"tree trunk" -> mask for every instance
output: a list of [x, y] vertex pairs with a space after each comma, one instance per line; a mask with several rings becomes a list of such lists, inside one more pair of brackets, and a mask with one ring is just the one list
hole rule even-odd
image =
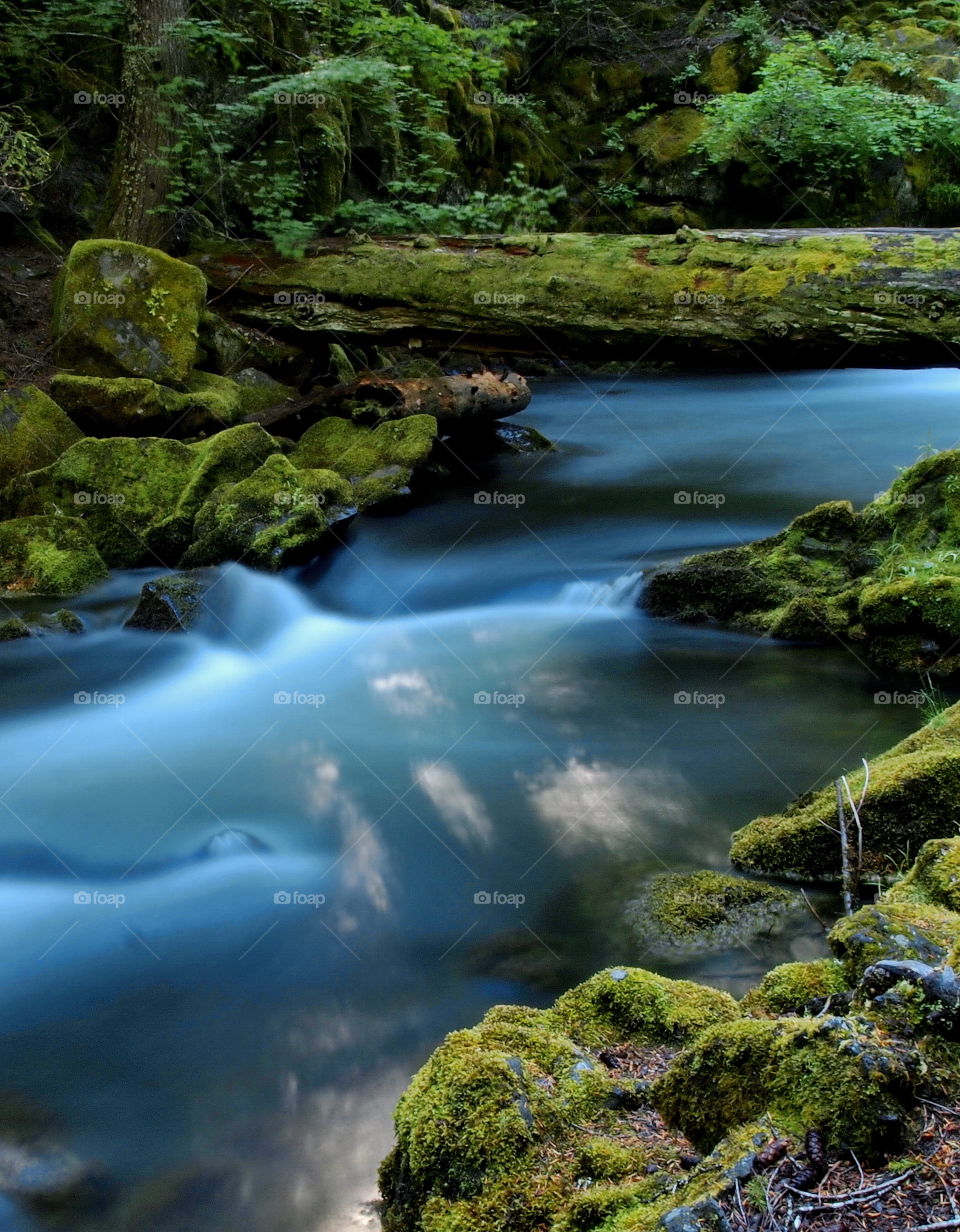
[[123, 103], [120, 108], [121, 123], [114, 155], [106, 235], [159, 248], [167, 247], [173, 221], [166, 204], [172, 174], [164, 151], [172, 142], [176, 131], [171, 107], [157, 89], [183, 73], [185, 54], [182, 43], [166, 34], [166, 27], [186, 15], [186, 0], [126, 0], [127, 26], [122, 75]]

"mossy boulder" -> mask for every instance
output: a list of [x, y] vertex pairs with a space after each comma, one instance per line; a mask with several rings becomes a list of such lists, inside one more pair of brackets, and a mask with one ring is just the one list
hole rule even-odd
[[50, 464], [83, 435], [60, 406], [36, 387], [28, 386], [0, 394], [0, 493], [11, 479]]
[[0, 523], [0, 587], [15, 592], [48, 595], [66, 595], [78, 593], [106, 576], [107, 568], [80, 519], [56, 515], [40, 515], [13, 519]]
[[315, 424], [304, 434], [290, 460], [301, 468], [333, 470], [354, 486], [354, 503], [361, 508], [400, 494], [407, 488], [415, 468], [427, 460], [437, 434], [437, 420], [431, 415], [413, 415], [408, 417], [384, 422], [375, 427], [368, 427], [340, 418], [328, 417]]
[[85, 240], [73, 245], [56, 289], [54, 308], [54, 334], [58, 364], [74, 373], [87, 376], [144, 378], [182, 388], [198, 358], [198, 327], [205, 300], [206, 281], [198, 269], [155, 249], [119, 240]]
[[846, 501], [830, 501], [797, 518], [780, 534], [745, 546], [693, 557], [653, 574], [642, 598], [651, 614], [687, 620], [710, 620], [788, 640], [828, 640], [839, 637], [856, 644], [857, 652], [887, 669], [948, 675], [960, 670], [960, 451], [950, 450], [920, 460], [859, 513]]
[[913, 961], [936, 965], [944, 961], [955, 942], [960, 928], [960, 915], [935, 905], [898, 901], [884, 898], [873, 905], [867, 906], [839, 920], [831, 931], [829, 938], [831, 949], [843, 966], [846, 979], [851, 987], [859, 980], [867, 968], [881, 960]]
[[605, 969], [560, 997], [549, 1012], [551, 1019], [583, 1043], [597, 1046], [625, 1039], [659, 1043], [684, 1043], [710, 1024], [730, 1021], [739, 1016], [738, 1004], [728, 993], [687, 981], [671, 980], [640, 968], [620, 968]]
[[644, 948], [694, 950], [729, 944], [736, 938], [749, 935], [768, 925], [792, 903], [794, 895], [765, 883], [708, 871], [691, 874], [664, 873], [654, 876], [627, 908], [627, 918]]
[[19, 640], [30, 637], [32, 633], [28, 625], [21, 618], [13, 617], [0, 621], [0, 642]]
[[275, 453], [251, 474], [237, 482], [220, 484], [198, 511], [193, 530], [193, 542], [182, 559], [185, 567], [213, 564], [226, 559], [237, 559], [259, 568], [275, 569], [315, 556], [333, 524], [354, 512], [352, 487], [334, 471], [326, 469], [297, 469], [286, 457]]
[[22, 512], [31, 513], [66, 507], [82, 519], [91, 538], [108, 564], [116, 568], [161, 563], [176, 564], [193, 537], [193, 521], [200, 507], [217, 486], [246, 477], [279, 449], [277, 442], [258, 425], [241, 424], [194, 445], [163, 438], [85, 438], [67, 450], [55, 464], [19, 480], [17, 500]]
[[753, 1015], [775, 1016], [799, 1014], [812, 1004], [850, 989], [842, 966], [837, 959], [826, 958], [807, 962], [793, 962], [780, 965], [765, 974], [759, 985], [747, 993], [740, 1002], [741, 1009]]
[[[881, 874], [893, 872], [905, 851], [917, 851], [923, 844], [957, 827], [960, 818], [960, 704], [955, 706], [870, 762], [870, 782], [860, 814], [864, 838], [864, 868], [867, 873]], [[758, 818], [732, 835], [731, 858], [735, 865], [751, 870], [804, 879], [840, 878], [840, 843], [832, 829], [836, 822], [836, 790], [831, 786], [798, 799], [782, 813]], [[852, 794], [859, 799], [865, 774], [862, 768], [848, 776]]]
[[777, 1020], [749, 1019], [718, 1025], [702, 1033], [674, 1062], [667, 1074], [655, 1083], [651, 1095], [660, 1112], [702, 1148], [712, 1148], [730, 1129], [768, 1113], [780, 1128], [799, 1138], [811, 1127], [823, 1131], [831, 1144], [874, 1158], [897, 1144], [898, 1134], [913, 1100], [924, 1062], [914, 1047], [890, 1037], [865, 1018], [806, 1019], [785, 1017]]
[[212, 311], [206, 310], [201, 314], [199, 330], [203, 366], [218, 374], [233, 377], [249, 367], [279, 371], [284, 375], [295, 366], [302, 353], [297, 348], [250, 327], [227, 319]]
[[247, 369], [234, 379], [206, 372], [192, 372], [187, 380], [185, 392], [142, 378], [106, 378], [60, 374], [53, 379], [52, 390], [73, 421], [87, 432], [98, 435], [143, 436], [162, 435], [183, 439], [208, 435], [237, 424], [248, 416], [289, 398], [295, 392], [253, 369]]
[[898, 881], [885, 897], [885, 902], [911, 902], [927, 905], [934, 905], [960, 913], [960, 838], [930, 840], [925, 844], [907, 875]]

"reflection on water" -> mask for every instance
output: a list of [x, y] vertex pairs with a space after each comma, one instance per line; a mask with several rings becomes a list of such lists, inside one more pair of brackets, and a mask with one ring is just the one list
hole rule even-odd
[[[52, 1109], [63, 1140], [123, 1184], [116, 1202], [77, 1228], [172, 1230], [187, 1207], [197, 1227], [337, 1231], [369, 1224], [377, 1161], [390, 1144], [389, 1111], [411, 1073], [441, 1037], [505, 998], [545, 1004], [557, 990], [607, 963], [642, 959], [622, 913], [643, 878], [665, 869], [724, 868], [730, 830], [889, 745], [918, 723], [913, 709], [873, 703], [881, 682], [845, 649], [783, 646], [721, 631], [654, 623], [633, 605], [642, 569], [690, 551], [769, 533], [822, 498], [870, 499], [924, 443], [953, 444], [957, 373], [838, 373], [785, 376], [653, 377], [589, 391], [576, 382], [542, 388], [526, 419], [562, 444], [554, 454], [500, 458], [407, 515], [358, 522], [329, 568], [273, 579], [233, 566], [217, 571], [202, 625], [188, 636], [158, 638], [117, 628], [146, 573], [117, 576], [80, 605], [92, 628], [84, 638], [5, 646], [0, 838], [1, 1086]], [[732, 951], [656, 960], [658, 970], [712, 979], [739, 994], [771, 963], [821, 952], [821, 933], [806, 916]], [[477, 489], [524, 495], [510, 505], [476, 505]]]

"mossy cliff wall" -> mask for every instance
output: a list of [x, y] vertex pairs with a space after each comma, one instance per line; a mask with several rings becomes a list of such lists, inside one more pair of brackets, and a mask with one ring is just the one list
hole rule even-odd
[[672, 235], [524, 235], [497, 239], [321, 240], [304, 260], [284, 261], [266, 249], [235, 255], [225, 250], [196, 251], [191, 259], [201, 268], [233, 316], [276, 329], [404, 339], [469, 335], [468, 345], [491, 343], [536, 353], [595, 354], [598, 348], [635, 356], [638, 346], [662, 343], [657, 356], [676, 348], [750, 364], [758, 356], [790, 352], [791, 358], [848, 352], [852, 344], [887, 361], [894, 355], [942, 354], [942, 344], [960, 341], [960, 231], [726, 231], [711, 233], [684, 228]]

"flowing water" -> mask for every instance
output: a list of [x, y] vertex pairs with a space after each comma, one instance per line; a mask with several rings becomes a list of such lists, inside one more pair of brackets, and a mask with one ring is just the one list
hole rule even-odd
[[[730, 831], [893, 743], [920, 722], [915, 706], [875, 701], [889, 687], [845, 648], [786, 646], [713, 629], [650, 621], [635, 605], [644, 569], [694, 551], [758, 538], [824, 498], [870, 499], [925, 447], [951, 447], [960, 433], [960, 374], [948, 369], [638, 378], [542, 385], [524, 419], [559, 443], [551, 454], [496, 457], [404, 515], [357, 520], [343, 550], [323, 565], [274, 579], [232, 565], [217, 571], [200, 626], [188, 635], [158, 636], [119, 628], [147, 572], [119, 574], [80, 603], [87, 634], [2, 646], [3, 766], [0, 772], [0, 1087], [49, 1109], [61, 1141], [101, 1166], [118, 1187], [111, 1207], [70, 1227], [328, 1232], [374, 1225], [375, 1165], [390, 1145], [390, 1111], [409, 1077], [443, 1035], [504, 1000], [541, 1004], [606, 963], [637, 963], [709, 980], [740, 994], [772, 963], [822, 952], [822, 932], [805, 914], [730, 950], [668, 957], [648, 953], [624, 923], [624, 906], [652, 872], [725, 866]], [[38, 1227], [13, 1206], [1, 1207], [0, 1228]]]

